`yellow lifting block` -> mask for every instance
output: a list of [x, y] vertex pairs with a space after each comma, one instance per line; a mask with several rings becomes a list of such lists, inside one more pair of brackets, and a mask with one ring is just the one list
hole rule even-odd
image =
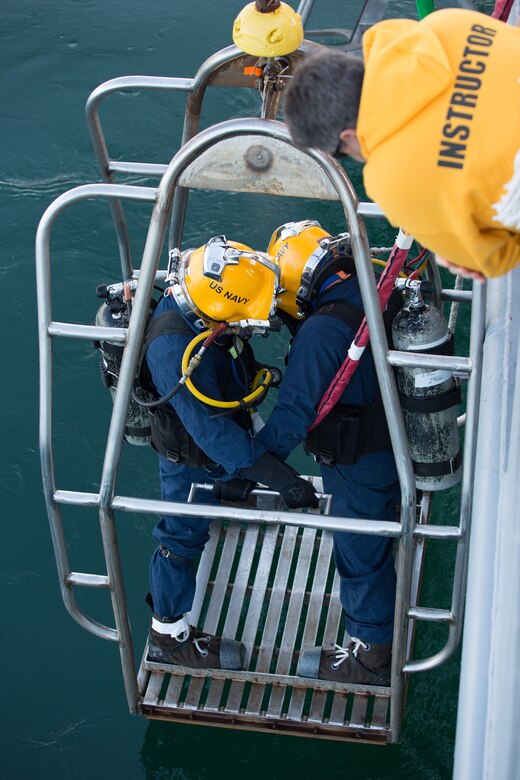
[[[258, 0], [245, 6], [235, 20], [233, 28], [233, 41], [241, 50], [248, 54], [260, 57], [271, 58], [289, 54], [296, 50], [302, 42], [304, 36], [301, 16], [286, 3], [268, 2]], [[258, 10], [272, 6], [274, 10]]]

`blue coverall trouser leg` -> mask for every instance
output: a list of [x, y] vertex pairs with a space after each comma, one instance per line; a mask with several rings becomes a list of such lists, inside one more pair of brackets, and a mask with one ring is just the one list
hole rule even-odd
[[[345, 627], [349, 634], [364, 641], [376, 643], [392, 642], [395, 601], [396, 578], [391, 538], [343, 532], [335, 532], [333, 536], [335, 562], [340, 578], [340, 599], [345, 612]], [[332, 493], [332, 514], [341, 516], [389, 521], [396, 521], [396, 508], [400, 500], [400, 493], [393, 453], [384, 451], [361, 456], [356, 464], [348, 466], [321, 467], [325, 493]]]
[[[180, 616], [191, 609], [195, 592], [196, 580], [194, 561], [202, 552], [209, 537], [210, 518], [164, 516], [154, 528], [153, 535], [160, 545], [155, 551], [150, 561], [150, 584], [155, 614], [163, 618], [170, 618]], [[161, 493], [163, 500], [183, 502], [187, 500], [192, 482], [207, 482], [207, 471], [202, 468], [194, 468], [181, 464], [175, 464], [160, 456], [160, 471]], [[202, 503], [215, 503], [210, 494]]]

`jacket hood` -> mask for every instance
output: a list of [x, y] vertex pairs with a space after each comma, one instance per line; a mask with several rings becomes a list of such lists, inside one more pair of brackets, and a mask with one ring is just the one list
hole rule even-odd
[[453, 78], [448, 59], [442, 45], [433, 29], [426, 24], [404, 19], [394, 19], [381, 22], [368, 30], [363, 37], [363, 44], [365, 71], [357, 128], [357, 134], [364, 157], [368, 158], [377, 146], [395, 133], [447, 89]]

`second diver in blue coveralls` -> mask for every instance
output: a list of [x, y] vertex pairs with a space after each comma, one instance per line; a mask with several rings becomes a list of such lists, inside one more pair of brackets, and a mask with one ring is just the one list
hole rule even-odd
[[[308, 429], [315, 420], [318, 405], [345, 358], [363, 314], [361, 297], [357, 277], [338, 269], [345, 264], [334, 259], [334, 253], [326, 249], [329, 236], [316, 222], [287, 223], [275, 232], [267, 252], [277, 259], [281, 273], [281, 294], [277, 300], [278, 312], [292, 329], [294, 335], [276, 405], [265, 425], [256, 436], [256, 442], [282, 460], [303, 441], [320, 463], [324, 492], [332, 494], [332, 514], [349, 517], [394, 521], [400, 496], [397, 474], [371, 352], [367, 349], [356, 372], [341, 397], [340, 403], [309, 436]], [[316, 648], [301, 653], [299, 675], [356, 683], [389, 684], [396, 580], [391, 538], [335, 531], [333, 535], [335, 563], [340, 577], [340, 598], [345, 614], [345, 627], [351, 638], [346, 647]]]

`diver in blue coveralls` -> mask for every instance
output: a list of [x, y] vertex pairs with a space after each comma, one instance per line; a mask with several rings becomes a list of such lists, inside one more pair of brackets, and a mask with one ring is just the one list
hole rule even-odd
[[[266, 332], [275, 310], [275, 299], [279, 286], [279, 269], [270, 257], [218, 235], [197, 249], [172, 250], [167, 280], [168, 287], [145, 334], [144, 348], [149, 386], [155, 396], [169, 399], [152, 410], [152, 444], [159, 453], [162, 499], [185, 503], [192, 483], [218, 479], [218, 492], [208, 500], [225, 499], [228, 488], [243, 501], [258, 481], [279, 492], [288, 508], [319, 505], [313, 486], [254, 439], [251, 409], [264, 394], [273, 372], [258, 369], [248, 342], [249, 335]], [[235, 640], [204, 634], [191, 627], [186, 614], [192, 606], [196, 585], [194, 563], [209, 538], [209, 518], [166, 515], [156, 526], [152, 534], [159, 544], [151, 559], [149, 601], [153, 614], [149, 637], [149, 660], [195, 668], [243, 669], [245, 647]], [[193, 361], [199, 364], [190, 378], [194, 345], [203, 341], [203, 347]]]
[[[309, 435], [307, 430], [315, 420], [317, 407], [343, 361], [363, 316], [361, 296], [350, 249], [334, 248], [331, 237], [316, 221], [283, 224], [273, 235], [267, 252], [277, 260], [281, 274], [281, 293], [277, 300], [278, 312], [294, 334], [276, 406], [254, 441], [282, 460], [300, 443], [320, 463], [324, 492], [332, 494], [332, 514], [394, 522], [400, 494], [395, 463], [371, 352], [366, 350], [355, 373], [336, 406]], [[341, 532], [333, 534], [335, 563], [340, 577], [340, 597], [345, 615], [345, 626], [350, 639], [346, 646], [303, 650], [297, 672], [303, 676], [347, 682], [385, 685], [389, 684], [396, 580], [391, 538]]]

